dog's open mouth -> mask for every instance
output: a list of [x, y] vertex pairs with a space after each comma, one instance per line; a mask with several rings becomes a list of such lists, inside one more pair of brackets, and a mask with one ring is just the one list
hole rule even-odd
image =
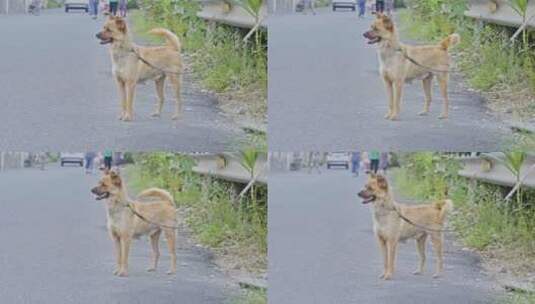
[[100, 44], [103, 45], [108, 44], [113, 42], [113, 38], [108, 38], [110, 39], [100, 39]]
[[98, 200], [106, 199], [109, 198], [110, 194], [109, 192], [105, 192], [98, 194], [94, 194], [96, 195], [95, 199]]
[[375, 35], [373, 31], [368, 31], [363, 34], [363, 35], [367, 40], [368, 38], [368, 44], [373, 44], [377, 43], [381, 41], [381, 37], [376, 35]]
[[376, 197], [375, 195], [371, 194], [372, 195], [362, 192], [364, 191], [362, 191], [358, 193], [358, 195], [361, 199], [362, 197], [362, 202], [363, 204], [367, 204], [372, 202], [375, 201]]

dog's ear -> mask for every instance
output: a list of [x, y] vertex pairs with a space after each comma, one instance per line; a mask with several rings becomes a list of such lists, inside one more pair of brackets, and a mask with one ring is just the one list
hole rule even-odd
[[127, 26], [125, 20], [122, 18], [119, 17], [115, 18], [115, 23], [119, 31], [123, 33], [126, 33], [127, 29]]
[[392, 21], [388, 16], [384, 15], [382, 15], [381, 18], [384, 26], [387, 31], [393, 32], [394, 28], [394, 25]]
[[111, 180], [114, 186], [121, 187], [122, 183], [121, 177], [116, 173], [113, 171], [111, 171], [110, 174]]
[[377, 183], [378, 187], [384, 190], [384, 191], [388, 191], [388, 183], [385, 177], [381, 175], [377, 175], [376, 178]]

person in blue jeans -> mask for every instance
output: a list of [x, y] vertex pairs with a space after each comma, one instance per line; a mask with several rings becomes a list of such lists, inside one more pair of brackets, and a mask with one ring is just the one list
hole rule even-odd
[[98, 15], [99, 0], [89, 0], [89, 11], [90, 17], [91, 15], [93, 19], [97, 19]]
[[85, 170], [86, 174], [93, 174], [94, 166], [94, 158], [96, 157], [96, 153], [94, 152], [86, 152], [85, 155]]
[[358, 6], [359, 10], [358, 17], [360, 18], [364, 18], [365, 14], [366, 4], [366, 0], [358, 0]]
[[360, 152], [353, 152], [351, 157], [352, 169], [352, 173], [356, 176], [360, 175], [359, 174], [360, 164], [361, 159]]

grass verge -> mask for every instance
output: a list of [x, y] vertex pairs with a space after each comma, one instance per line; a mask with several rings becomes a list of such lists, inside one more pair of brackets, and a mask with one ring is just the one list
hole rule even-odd
[[457, 64], [468, 84], [482, 93], [489, 102], [491, 108], [497, 111], [511, 113], [515, 118], [522, 119], [535, 118], [535, 50], [531, 48], [529, 42], [525, 44], [518, 42], [512, 45], [509, 40], [515, 29], [489, 24], [481, 25], [472, 19], [462, 16], [466, 6], [466, 0], [422, 0], [416, 5], [409, 6], [410, 9], [402, 10], [399, 14], [404, 34], [415, 40], [436, 41], [455, 31], [461, 35], [461, 42], [454, 52]]
[[[251, 41], [244, 42], [243, 38], [248, 31], [224, 25], [208, 23], [196, 16], [197, 11], [201, 8], [197, 2], [182, 0], [175, 1], [163, 1], [142, 5], [142, 9], [133, 12], [130, 16], [135, 32], [144, 33], [155, 27], [164, 27], [173, 31], [180, 37], [187, 60], [193, 72], [200, 80], [204, 87], [220, 95], [220, 99], [234, 111], [240, 114], [246, 114], [251, 117], [264, 118], [267, 112], [267, 32], [261, 30], [252, 36]], [[156, 41], [151, 37], [151, 41]]]
[[263, 186], [256, 187], [256, 197], [254, 201], [249, 196], [241, 201], [235, 201], [235, 185], [220, 180], [203, 178], [191, 171], [195, 161], [188, 156], [162, 152], [137, 154], [134, 157], [136, 164], [127, 168], [128, 185], [137, 192], [149, 187], [159, 187], [169, 190], [173, 195], [178, 207], [186, 218], [186, 222], [199, 242], [218, 253], [225, 265], [235, 270], [241, 270], [254, 273], [264, 272], [267, 266], [267, 187]]
[[402, 155], [402, 167], [393, 170], [393, 179], [396, 186], [404, 195], [426, 201], [439, 198], [447, 187], [455, 207], [449, 222], [459, 238], [466, 246], [479, 250], [486, 258], [488, 262], [514, 275], [521, 276], [535, 272], [535, 192], [531, 190], [523, 190], [522, 199], [505, 202], [503, 198], [510, 188], [480, 182], [470, 181], [457, 175], [460, 164], [451, 155], [427, 152], [419, 152]]

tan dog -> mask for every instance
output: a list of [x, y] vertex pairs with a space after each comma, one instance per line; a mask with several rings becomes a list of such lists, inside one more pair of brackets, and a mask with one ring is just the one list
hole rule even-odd
[[424, 108], [418, 115], [424, 115], [428, 113], [431, 102], [431, 91], [433, 76], [437, 77], [441, 94], [443, 98], [443, 109], [439, 118], [447, 118], [449, 105], [447, 90], [449, 74], [449, 59], [448, 49], [460, 41], [460, 35], [452, 34], [445, 38], [438, 44], [434, 45], [416, 46], [402, 44], [399, 40], [396, 29], [391, 19], [387, 16], [379, 13], [371, 26], [370, 30], [364, 33], [364, 37], [368, 39], [368, 44], [378, 44], [378, 53], [381, 75], [385, 84], [389, 101], [389, 110], [384, 118], [395, 121], [399, 116], [404, 83], [416, 79], [422, 80], [425, 97]]
[[436, 258], [436, 269], [433, 277], [438, 277], [443, 270], [443, 228], [447, 213], [453, 206], [452, 201], [448, 199], [430, 204], [417, 205], [413, 206], [396, 203], [389, 188], [386, 178], [380, 175], [371, 174], [365, 188], [357, 194], [362, 198], [364, 204], [373, 203], [373, 215], [374, 231], [384, 258], [384, 272], [380, 277], [386, 280], [390, 279], [394, 271], [398, 242], [413, 238], [417, 241], [417, 248], [420, 258], [419, 266], [413, 274], [422, 274], [424, 270], [426, 239], [430, 235]]
[[181, 102], [180, 98], [181, 84], [181, 74], [182, 70], [180, 53], [181, 45], [177, 36], [170, 31], [162, 28], [157, 28], [150, 31], [151, 34], [165, 37], [167, 44], [163, 46], [151, 47], [138, 46], [133, 43], [128, 33], [126, 21], [119, 17], [110, 16], [105, 23], [102, 30], [95, 36], [101, 40], [101, 44], [111, 44], [110, 50], [112, 62], [112, 70], [118, 86], [122, 109], [119, 119], [129, 121], [133, 119], [133, 106], [136, 84], [148, 80], [154, 80], [158, 97], [158, 101], [156, 109], [152, 116], [156, 117], [160, 116], [164, 101], [164, 84], [166, 77], [170, 80], [176, 95], [175, 112], [172, 119], [177, 119], [181, 112]]
[[[175, 248], [176, 230], [168, 227], [176, 226], [177, 222], [175, 204], [172, 196], [165, 190], [154, 188], [147, 189], [139, 194], [138, 198], [153, 197], [159, 199], [155, 201], [145, 202], [134, 201], [128, 197], [124, 184], [118, 173], [106, 171], [95, 188], [91, 190], [98, 200], [106, 199], [107, 225], [110, 236], [114, 242], [116, 254], [117, 266], [114, 274], [120, 276], [127, 276], [129, 251], [132, 240], [143, 235], [149, 236], [153, 251], [152, 263], [148, 270], [155, 272], [160, 254], [159, 249], [159, 238], [162, 230], [166, 238], [171, 258], [171, 266], [168, 274], [176, 273], [176, 253]], [[130, 209], [129, 205], [144, 218], [140, 218]], [[161, 224], [167, 227], [163, 227], [156, 224]]]

